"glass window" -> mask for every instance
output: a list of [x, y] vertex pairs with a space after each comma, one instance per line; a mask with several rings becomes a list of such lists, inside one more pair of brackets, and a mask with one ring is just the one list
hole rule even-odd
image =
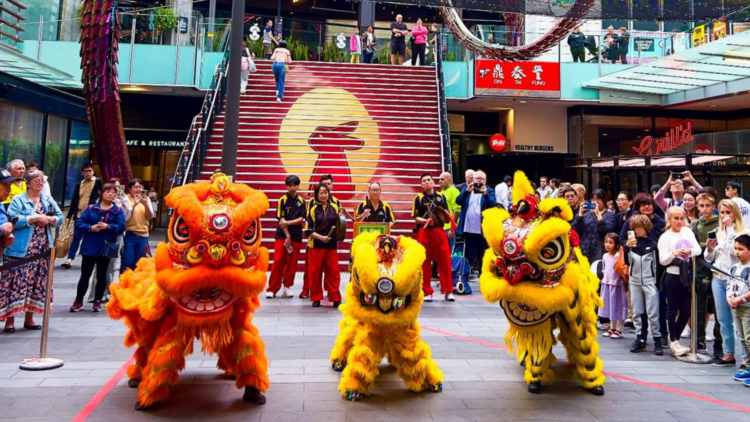
[[580, 114], [575, 116], [570, 116], [568, 126], [569, 131], [568, 138], [568, 152], [572, 154], [581, 154], [581, 118]]
[[48, 115], [47, 131], [45, 148], [44, 161], [42, 168], [47, 176], [51, 191], [52, 197], [57, 200], [61, 200], [63, 195], [64, 180], [65, 170], [64, 166], [68, 133], [68, 119], [55, 115]]
[[31, 109], [17, 106], [8, 102], [0, 101], [0, 147], [0, 162], [3, 166], [12, 159], [21, 159], [25, 162], [32, 161], [39, 162], [41, 157], [42, 132], [44, 113]]
[[583, 157], [588, 158], [639, 155], [633, 148], [638, 148], [644, 138], [651, 135], [652, 121], [650, 117], [594, 116], [584, 116], [583, 130], [584, 134], [584, 146]]
[[659, 31], [659, 23], [656, 21], [639, 21], [635, 20], [637, 21], [633, 21], [633, 30], [642, 31]]
[[684, 22], [679, 22], [666, 21], [664, 24], [664, 32], [678, 33], [690, 31], [691, 27], [690, 23]]
[[70, 143], [68, 153], [67, 176], [65, 184], [66, 187], [65, 192], [64, 206], [69, 206], [74, 192], [75, 186], [82, 178], [81, 169], [84, 163], [90, 161], [90, 154], [91, 138], [90, 129], [88, 123], [82, 121], [74, 120], [71, 123], [71, 128]]

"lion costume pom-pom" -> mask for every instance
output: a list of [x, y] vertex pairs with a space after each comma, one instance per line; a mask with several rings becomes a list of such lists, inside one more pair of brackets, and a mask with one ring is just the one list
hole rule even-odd
[[259, 307], [258, 295], [264, 290], [269, 259], [268, 249], [261, 247], [261, 217], [269, 206], [266, 195], [241, 184], [233, 184], [225, 174], [217, 173], [210, 180], [175, 188], [165, 199], [168, 207], [174, 209], [168, 231], [169, 242], [159, 244], [154, 257], [140, 259], [135, 271], [125, 271], [118, 284], [111, 285], [112, 300], [106, 308], [112, 319], [124, 319], [129, 329], [125, 338], [125, 346], [137, 345], [135, 363], [128, 370], [129, 386], [138, 388], [136, 410], [167, 399], [169, 386], [177, 383], [179, 372], [185, 368], [185, 356], [192, 353], [194, 339], [200, 339], [203, 352], [219, 355], [218, 368], [236, 379], [236, 387], [245, 389], [244, 399], [255, 404], [266, 403], [263, 394], [269, 386], [264, 344], [252, 322], [251, 314]]
[[352, 281], [346, 288], [346, 304], [340, 307], [343, 317], [339, 324], [340, 331], [331, 355], [332, 366], [335, 371], [343, 371], [339, 389], [343, 397], [352, 401], [359, 401], [362, 397], [369, 394], [379, 372], [378, 367], [384, 357], [395, 367], [409, 390], [416, 392], [427, 390], [435, 392], [442, 391], [443, 374], [431, 357], [430, 347], [420, 337], [420, 329], [417, 320], [423, 301], [421, 266], [425, 259], [425, 249], [413, 239], [404, 237], [395, 238], [374, 233], [362, 233], [356, 237], [352, 247]]
[[[534, 196], [534, 191], [525, 175], [519, 171], [514, 178], [512, 215], [500, 208], [484, 211], [482, 229], [489, 246], [484, 257], [480, 285], [483, 296], [490, 302], [499, 302], [510, 324], [505, 340], [510, 352], [515, 352], [518, 360], [525, 363], [525, 378], [531, 393], [541, 393], [541, 385], [551, 382], [554, 376], [551, 365], [556, 361], [551, 349], [559, 339], [565, 347], [568, 359], [577, 369], [576, 374], [584, 387], [597, 395], [604, 394], [603, 363], [598, 356], [599, 346], [596, 340], [596, 306], [602, 307], [602, 302], [597, 293], [599, 281], [590, 270], [590, 265], [578, 246], [578, 236], [568, 223], [573, 217], [573, 212], [564, 199], [546, 199], [537, 205]], [[560, 332], [556, 339], [553, 331], [559, 328]]]

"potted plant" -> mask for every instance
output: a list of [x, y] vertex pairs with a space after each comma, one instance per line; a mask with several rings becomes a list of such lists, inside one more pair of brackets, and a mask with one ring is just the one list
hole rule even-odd
[[154, 27], [161, 39], [164, 33], [172, 30], [178, 26], [178, 16], [174, 10], [170, 7], [166, 7], [154, 10]]

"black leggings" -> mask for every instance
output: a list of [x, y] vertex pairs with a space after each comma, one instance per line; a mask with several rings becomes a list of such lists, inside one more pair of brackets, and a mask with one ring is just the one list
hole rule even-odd
[[95, 301], [101, 301], [103, 297], [108, 284], [107, 281], [108, 266], [111, 258], [105, 257], [100, 257], [82, 256], [82, 262], [81, 277], [78, 282], [77, 289], [76, 301], [82, 302], [89, 286], [89, 281], [94, 270], [96, 266], [96, 276]]
[[412, 66], [416, 66], [417, 56], [419, 57], [419, 64], [423, 66], [426, 65], [425, 60], [425, 52], [426, 44], [422, 44], [412, 43]]
[[667, 320], [669, 328], [670, 340], [672, 341], [679, 340], [682, 332], [686, 326], [690, 318], [691, 310], [691, 292], [689, 287], [684, 287], [681, 282], [679, 275], [665, 274], [664, 288], [666, 292], [668, 305], [667, 312]]

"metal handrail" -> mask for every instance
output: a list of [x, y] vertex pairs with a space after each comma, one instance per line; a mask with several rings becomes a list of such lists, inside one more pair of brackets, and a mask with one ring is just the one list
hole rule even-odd
[[439, 118], [439, 130], [441, 138], [441, 163], [443, 171], [452, 173], [452, 156], [450, 142], [449, 124], [447, 118], [447, 106], [442, 65], [442, 36], [443, 32], [439, 31], [436, 36], [433, 48], [433, 57], [435, 58], [436, 76], [436, 86], [438, 98]]

